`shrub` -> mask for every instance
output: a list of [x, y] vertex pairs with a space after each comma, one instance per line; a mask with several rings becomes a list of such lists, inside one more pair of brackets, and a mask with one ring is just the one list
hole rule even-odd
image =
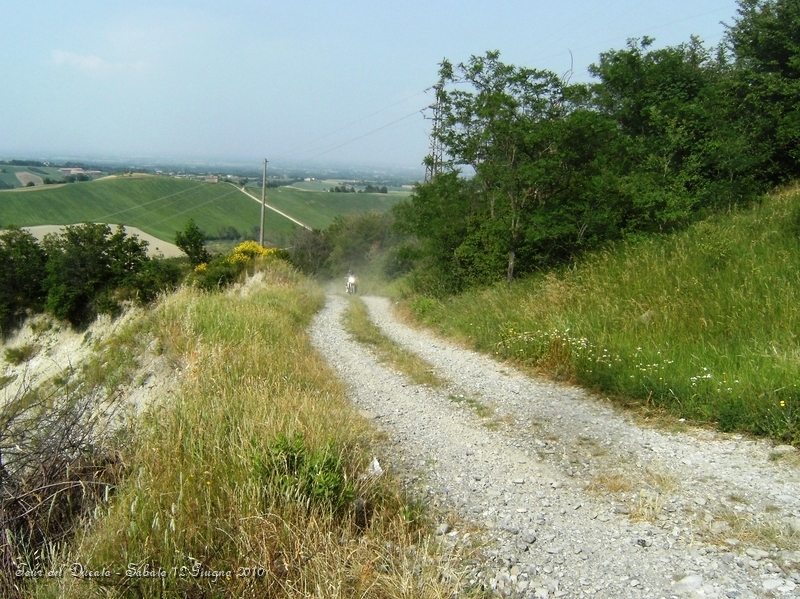
[[181, 259], [153, 259], [144, 262], [139, 270], [130, 282], [130, 287], [134, 292], [139, 303], [145, 304], [154, 300], [158, 294], [176, 289], [184, 274], [181, 265]]
[[28, 344], [14, 348], [7, 348], [4, 353], [7, 362], [13, 365], [18, 365], [28, 361], [34, 357], [38, 353], [39, 349], [38, 347], [32, 344]]
[[183, 231], [176, 232], [175, 243], [189, 258], [191, 265], [196, 266], [202, 263], [207, 263], [212, 259], [205, 247], [205, 233], [198, 228], [194, 221], [190, 219]]
[[255, 474], [264, 484], [267, 498], [301, 505], [308, 509], [319, 507], [340, 513], [348, 508], [354, 497], [353, 484], [348, 482], [343, 467], [343, 461], [340, 453], [330, 444], [321, 450], [312, 450], [308, 449], [302, 436], [279, 434], [269, 449], [269, 453], [266, 457], [257, 456], [254, 461]]
[[112, 236], [109, 226], [104, 224], [85, 223], [77, 226], [68, 226], [61, 235], [47, 235], [43, 244], [47, 253], [46, 276], [44, 284], [47, 294], [45, 308], [57, 318], [67, 320], [74, 325], [86, 324], [97, 312], [116, 312], [112, 292], [119, 287], [133, 283], [137, 274], [148, 259], [146, 254], [147, 242], [140, 240], [135, 236], [127, 236], [120, 225]]
[[0, 333], [6, 333], [8, 328], [27, 311], [38, 311], [42, 309], [45, 293], [43, 289], [46, 255], [40, 244], [29, 232], [16, 228], [10, 228], [0, 236], [0, 298]]
[[229, 256], [217, 256], [208, 262], [202, 262], [196, 266], [189, 280], [199, 288], [204, 290], [209, 291], [221, 288], [233, 283], [241, 272], [243, 265], [234, 261], [229, 260]]

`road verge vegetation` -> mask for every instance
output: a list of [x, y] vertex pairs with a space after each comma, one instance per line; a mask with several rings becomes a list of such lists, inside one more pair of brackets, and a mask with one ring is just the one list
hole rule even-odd
[[355, 412], [329, 367], [312, 349], [304, 330], [325, 299], [321, 290], [279, 258], [253, 258], [247, 281], [224, 291], [208, 292], [189, 286], [160, 300], [136, 327], [175, 367], [181, 384], [169, 403], [156, 398], [127, 443], [126, 473], [110, 500], [96, 508], [83, 533], [45, 564], [30, 564], [46, 570], [61, 564], [80, 564], [86, 572], [111, 572], [96, 578], [34, 578], [25, 591], [35, 596], [83, 597], [99, 593], [109, 596], [330, 597], [448, 597], [456, 583], [437, 576], [443, 569], [426, 541], [428, 528], [416, 507], [404, 499], [394, 478], [370, 468], [373, 432]]
[[638, 407], [649, 417], [665, 413], [697, 423], [712, 423], [723, 431], [737, 431], [770, 437], [779, 443], [800, 444], [800, 365], [796, 333], [800, 328], [800, 280], [796, 271], [800, 258], [800, 194], [796, 187], [773, 195], [751, 208], [714, 216], [675, 234], [628, 240], [584, 256], [573, 265], [529, 277], [512, 285], [499, 285], [443, 299], [417, 296], [407, 303], [417, 319], [496, 357], [512, 360], [609, 395], [619, 402]]

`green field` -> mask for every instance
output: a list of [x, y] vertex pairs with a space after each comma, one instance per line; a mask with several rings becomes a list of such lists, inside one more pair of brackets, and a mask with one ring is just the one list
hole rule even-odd
[[[292, 187], [280, 187], [267, 189], [267, 203], [292, 216], [312, 228], [323, 229], [329, 226], [337, 216], [345, 214], [364, 213], [372, 210], [385, 211], [407, 197], [406, 193], [373, 194], [357, 193], [330, 193], [315, 191], [306, 191]], [[260, 191], [251, 190], [252, 193], [260, 198]]]
[[[177, 230], [182, 229], [191, 217], [203, 231], [214, 237], [221, 228], [233, 227], [243, 234], [249, 233], [259, 224], [260, 208], [256, 199], [260, 200], [260, 189], [248, 188], [252, 199], [233, 186], [225, 184], [210, 184], [166, 177], [135, 176], [106, 178], [90, 182], [0, 192], [0, 226], [66, 225], [86, 221], [130, 225], [166, 241], [172, 241]], [[334, 193], [301, 190], [293, 187], [281, 187], [268, 189], [266, 202], [312, 228], [325, 229], [338, 215], [387, 210], [407, 196], [406, 192], [392, 192], [388, 194]], [[285, 245], [298, 225], [268, 209], [265, 215], [265, 240], [281, 247]], [[8, 169], [27, 169], [31, 167], [2, 167]], [[15, 178], [14, 173], [2, 173]]]
[[28, 173], [43, 178], [48, 178], [59, 181], [63, 179], [63, 175], [56, 167], [42, 167], [22, 166], [0, 165], [0, 189], [19, 188], [24, 186], [17, 177], [16, 173]]
[[[86, 221], [131, 225], [166, 241], [173, 241], [176, 231], [183, 228], [190, 218], [202, 229], [213, 236], [223, 227], [234, 227], [241, 233], [248, 233], [259, 224], [260, 209], [257, 203], [231, 185], [203, 183], [165, 177], [105, 178], [89, 182], [0, 193], [0, 226], [66, 225]], [[269, 210], [266, 215], [266, 240], [278, 245], [284, 245], [297, 225]]]
[[[338, 179], [328, 179], [326, 180], [300, 181], [294, 183], [289, 187], [307, 191], [321, 191], [326, 192], [333, 187], [345, 184], [349, 187], [351, 186], [358, 190], [362, 190], [366, 185], [353, 184], [349, 181]], [[406, 194], [410, 193], [410, 189], [396, 186], [387, 186], [390, 193], [396, 192]], [[382, 184], [377, 185], [381, 186]]]
[[339, 184], [339, 182], [324, 181], [318, 180], [312, 181], [299, 181], [292, 184], [291, 187], [307, 191], [315, 191], [320, 192], [329, 190], [331, 187]]

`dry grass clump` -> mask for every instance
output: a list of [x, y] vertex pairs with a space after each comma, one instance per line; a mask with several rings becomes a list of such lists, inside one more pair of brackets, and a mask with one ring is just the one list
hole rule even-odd
[[628, 493], [632, 488], [631, 482], [629, 476], [620, 472], [603, 472], [594, 476], [587, 486], [585, 491], [598, 494], [609, 493], [613, 494], [620, 493]]
[[634, 489], [638, 489], [633, 496], [629, 506], [629, 519], [634, 520], [655, 521], [678, 486], [678, 481], [673, 475], [657, 470], [648, 468], [643, 474], [633, 473], [629, 471], [615, 470], [602, 472], [593, 477], [585, 489], [591, 493], [620, 495], [625, 500]]
[[631, 511], [630, 518], [634, 520], [642, 520], [653, 522], [661, 512], [678, 486], [678, 479], [673, 475], [656, 469], [648, 469], [645, 473], [642, 489], [638, 494]]
[[[800, 535], [782, 522], [776, 515], [756, 515], [725, 506], [715, 511], [713, 515], [715, 519], [707, 528], [704, 533], [709, 540], [721, 544], [727, 544], [733, 538], [746, 546], [796, 550], [800, 547]], [[727, 526], [719, 526], [719, 522], [727, 524]]]
[[408, 506], [391, 476], [364, 476], [371, 458], [371, 432], [354, 411], [330, 369], [311, 348], [304, 329], [323, 300], [322, 293], [280, 262], [267, 264], [263, 287], [244, 286], [223, 294], [186, 289], [162, 301], [149, 315], [151, 330], [182, 370], [182, 387], [172, 402], [153, 408], [141, 422], [127, 478], [109, 508], [100, 513], [69, 557], [93, 570], [111, 569], [108, 578], [37, 580], [34, 590], [40, 596], [86, 597], [97, 593], [109, 597], [449, 597], [458, 584], [447, 563], [426, 542], [428, 526]]

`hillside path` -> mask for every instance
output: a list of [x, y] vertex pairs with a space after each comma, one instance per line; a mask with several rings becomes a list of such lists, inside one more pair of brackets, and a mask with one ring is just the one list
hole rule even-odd
[[352, 402], [389, 437], [381, 463], [396, 471], [427, 501], [454, 516], [437, 530], [445, 544], [471, 546], [478, 536], [485, 544], [482, 563], [466, 568], [467, 583], [494, 591], [497, 596], [638, 598], [679, 597], [800, 597], [800, 551], [793, 551], [800, 537], [800, 471], [796, 466], [796, 452], [764, 442], [703, 432], [668, 433], [638, 426], [629, 417], [579, 389], [528, 377], [513, 368], [397, 321], [386, 298], [364, 297], [372, 318], [385, 334], [427, 361], [450, 384], [445, 390], [418, 386], [378, 363], [368, 349], [351, 339], [340, 322], [348, 300], [332, 294], [310, 328], [313, 342], [349, 387]]

